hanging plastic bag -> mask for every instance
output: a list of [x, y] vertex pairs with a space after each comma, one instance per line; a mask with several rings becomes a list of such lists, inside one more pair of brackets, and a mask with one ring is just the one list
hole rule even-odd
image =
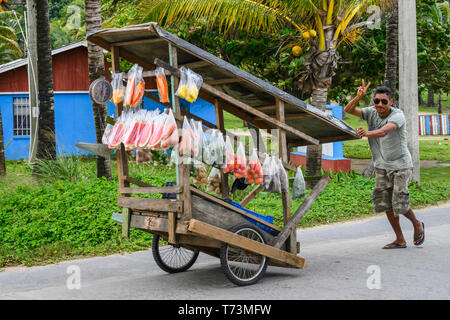
[[136, 163], [143, 163], [150, 162], [152, 159], [151, 153], [149, 150], [145, 149], [137, 149], [136, 152]]
[[122, 139], [122, 143], [124, 144], [125, 148], [127, 151], [132, 150], [132, 147], [136, 138], [137, 131], [139, 126], [139, 123], [137, 115], [135, 112], [131, 112], [129, 116], [129, 120], [127, 122], [125, 131], [124, 135]]
[[184, 117], [183, 124], [182, 132], [182, 136], [179, 149], [180, 155], [187, 156], [185, 157], [190, 157], [193, 155], [194, 147], [194, 139], [195, 139], [193, 130], [186, 117]]
[[263, 170], [264, 178], [263, 176], [264, 189], [265, 191], [275, 193], [281, 193], [280, 173], [276, 158], [266, 155], [263, 165]]
[[201, 121], [195, 121], [191, 120], [192, 126], [194, 133], [194, 148], [193, 152], [194, 160], [197, 162], [202, 162], [204, 140], [205, 140], [203, 132], [203, 128], [202, 123]]
[[282, 159], [276, 159], [277, 163], [279, 172], [280, 182], [281, 187], [281, 191], [284, 192], [288, 193], [289, 191], [289, 179], [286, 171], [281, 160]]
[[137, 140], [137, 147], [140, 148], [145, 148], [147, 145], [150, 139], [153, 132], [154, 120], [157, 114], [159, 114], [159, 110], [155, 110], [157, 111], [151, 111], [146, 113], [143, 123], [143, 127], [141, 128], [140, 135]]
[[112, 135], [114, 127], [114, 126], [108, 123], [104, 131], [104, 133], [102, 137], [102, 143], [106, 145], [110, 145], [109, 144], [113, 137]]
[[124, 106], [131, 106], [133, 100], [136, 83], [136, 76], [139, 66], [136, 64], [131, 67], [132, 68], [128, 71], [127, 80], [127, 84], [125, 93], [125, 97]]
[[251, 184], [259, 184], [263, 183], [263, 173], [261, 164], [258, 157], [256, 149], [253, 149], [252, 153], [249, 158], [249, 166], [248, 171], [246, 177], [248, 183]]
[[209, 140], [206, 139], [206, 134], [204, 137], [205, 142], [202, 152], [203, 150], [203, 160], [206, 164], [211, 166], [215, 163], [216, 157], [216, 151], [215, 147], [217, 139], [216, 132], [217, 130], [213, 129], [206, 132], [209, 133]]
[[135, 78], [135, 82], [136, 86], [135, 87], [131, 104], [131, 106], [135, 108], [139, 106], [143, 98], [145, 91], [145, 81], [144, 81], [142, 73], [143, 73], [143, 69], [142, 67], [138, 67], [136, 71]]
[[302, 171], [301, 167], [299, 165], [297, 168], [295, 177], [293, 182], [292, 195], [292, 200], [294, 201], [298, 199], [300, 199], [304, 197], [306, 193], [306, 185]]
[[113, 89], [113, 102], [114, 104], [118, 104], [122, 102], [124, 97], [123, 75], [123, 72], [119, 72], [121, 73], [112, 73], [112, 78], [111, 85]]
[[219, 169], [213, 167], [208, 177], [207, 186], [207, 191], [213, 192], [217, 194], [220, 194], [221, 192], [220, 184], [221, 180], [221, 176], [220, 171]]
[[122, 115], [117, 118], [115, 125], [114, 126], [112, 134], [111, 132], [112, 137], [108, 146], [108, 148], [113, 149], [117, 149], [115, 148], [119, 147], [122, 142], [127, 126], [129, 122], [129, 115], [127, 112], [123, 112]]
[[161, 139], [161, 148], [164, 150], [168, 149], [169, 147], [173, 147], [179, 143], [179, 138], [177, 125], [171, 109], [169, 109], [168, 114], [165, 121], [163, 133]]
[[166, 78], [164, 69], [160, 67], [157, 67], [155, 71], [157, 86], [158, 91], [160, 99], [160, 102], [164, 103], [168, 103], [169, 102], [168, 89], [167, 79]]
[[187, 70], [185, 67], [181, 67], [180, 70], [180, 79], [179, 84], [177, 90], [175, 94], [181, 98], [186, 99], [187, 95], [188, 88], [187, 77]]
[[223, 172], [226, 173], [230, 173], [234, 171], [235, 163], [235, 154], [229, 136], [226, 136], [225, 144], [226, 152], [226, 165], [223, 169]]
[[192, 71], [192, 70], [188, 69], [187, 74], [187, 89], [186, 100], [191, 103], [195, 101], [197, 98], [201, 87], [203, 82], [203, 78], [199, 75]]
[[153, 131], [150, 139], [147, 145], [147, 148], [155, 149], [159, 149], [164, 129], [165, 123], [167, 119], [168, 115], [165, 113], [160, 113], [154, 120], [153, 127]]
[[201, 163], [198, 163], [194, 165], [197, 173], [197, 175], [193, 180], [194, 184], [198, 186], [203, 185], [207, 185], [208, 181], [208, 179], [205, 165]]
[[234, 174], [235, 178], [245, 178], [247, 173], [247, 161], [243, 144], [240, 142], [236, 153], [234, 167]]

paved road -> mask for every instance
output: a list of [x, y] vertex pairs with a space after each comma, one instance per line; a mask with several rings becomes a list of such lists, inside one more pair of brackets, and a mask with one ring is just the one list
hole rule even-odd
[[[53, 265], [28, 268], [8, 268], [0, 274], [0, 299], [216, 299], [220, 300], [237, 299], [450, 299], [450, 203], [444, 207], [417, 211], [418, 217], [425, 222], [426, 240], [422, 247], [415, 247], [412, 243], [413, 232], [411, 224], [405, 218], [401, 220], [409, 246], [405, 249], [380, 250], [383, 245], [394, 240], [385, 216], [378, 216], [364, 220], [318, 227], [298, 231], [302, 247], [301, 256], [305, 257], [308, 265], [302, 270], [269, 267], [263, 278], [255, 285], [248, 287], [237, 287], [227, 280], [220, 269], [219, 260], [202, 254], [197, 262], [188, 272], [172, 275], [166, 274], [157, 267], [149, 251], [71, 261]], [[80, 288], [76, 289], [77, 282], [70, 282], [72, 289], [68, 288], [67, 281], [80, 272]]]

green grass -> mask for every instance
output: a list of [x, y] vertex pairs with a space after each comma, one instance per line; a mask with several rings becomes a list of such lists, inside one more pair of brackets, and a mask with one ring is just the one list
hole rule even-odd
[[[95, 159], [82, 157], [79, 162], [83, 178], [75, 181], [65, 180], [57, 180], [38, 183], [32, 179], [29, 167], [23, 162], [7, 162], [7, 176], [0, 179], [0, 267], [15, 265], [40, 265], [75, 258], [143, 250], [150, 247], [152, 235], [132, 228], [130, 239], [121, 238], [121, 227], [111, 220], [111, 213], [120, 211], [117, 205], [117, 170], [115, 161], [111, 162], [114, 178], [112, 182], [95, 178]], [[302, 220], [299, 226], [306, 227], [352, 219], [372, 215], [371, 193], [374, 183], [374, 179], [366, 179], [353, 172], [349, 174], [341, 173], [333, 174], [333, 179]], [[422, 169], [422, 185], [420, 189], [414, 184], [410, 187], [412, 208], [416, 208], [448, 200], [450, 196], [450, 176], [449, 167]], [[175, 169], [164, 166], [157, 167], [152, 164], [136, 164], [130, 161], [130, 176], [157, 186], [163, 186], [166, 181], [175, 181]], [[282, 227], [282, 204], [280, 195], [262, 192], [246, 207], [261, 214], [274, 216], [275, 224]], [[238, 191], [232, 196], [232, 200], [239, 202], [251, 189]], [[293, 213], [303, 200], [296, 200], [291, 205]]]

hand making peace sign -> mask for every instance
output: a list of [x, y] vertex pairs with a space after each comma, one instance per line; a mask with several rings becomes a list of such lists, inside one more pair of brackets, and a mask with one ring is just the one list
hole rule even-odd
[[371, 83], [370, 81], [367, 85], [368, 86], [365, 86], [365, 82], [366, 81], [362, 80], [362, 86], [359, 87], [357, 93], [357, 97], [360, 98], [364, 97]]

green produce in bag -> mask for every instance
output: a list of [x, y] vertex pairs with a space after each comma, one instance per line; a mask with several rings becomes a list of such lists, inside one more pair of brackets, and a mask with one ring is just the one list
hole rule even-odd
[[292, 200], [294, 201], [298, 199], [300, 199], [304, 197], [306, 193], [306, 186], [301, 167], [299, 165], [297, 168], [296, 175], [293, 182]]

